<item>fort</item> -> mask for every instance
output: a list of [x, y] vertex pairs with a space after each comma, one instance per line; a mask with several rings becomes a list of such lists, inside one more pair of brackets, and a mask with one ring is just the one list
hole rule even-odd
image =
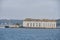
[[23, 23], [23, 27], [28, 27], [41, 28], [56, 28], [56, 20], [43, 19], [35, 19], [28, 18], [24, 19]]

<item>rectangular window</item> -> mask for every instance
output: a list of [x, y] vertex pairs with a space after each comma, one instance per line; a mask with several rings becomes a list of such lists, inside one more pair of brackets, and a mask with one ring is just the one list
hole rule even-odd
[[53, 24], [51, 24], [51, 27], [53, 27]]
[[33, 23], [33, 28], [35, 24], [36, 23]]
[[45, 27], [45, 23], [43, 23], [43, 27]]
[[32, 27], [32, 23], [30, 23], [30, 27]]
[[50, 27], [52, 27], [52, 24], [50, 22]]
[[55, 23], [54, 26], [55, 28]]
[[39, 28], [41, 26], [40, 22], [39, 24]]
[[36, 27], [38, 27], [38, 23], [36, 23]]
[[29, 23], [27, 23], [28, 28], [29, 27]]

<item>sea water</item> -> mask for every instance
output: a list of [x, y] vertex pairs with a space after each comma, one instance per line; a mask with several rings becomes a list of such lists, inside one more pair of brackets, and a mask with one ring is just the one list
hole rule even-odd
[[23, 28], [0, 28], [0, 40], [60, 40], [60, 29], [35, 29]]

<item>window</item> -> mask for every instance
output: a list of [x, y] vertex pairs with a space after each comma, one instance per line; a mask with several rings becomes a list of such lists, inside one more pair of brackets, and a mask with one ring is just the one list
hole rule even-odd
[[43, 27], [45, 27], [45, 23], [43, 23]]
[[30, 27], [32, 27], [32, 23], [30, 23]]
[[27, 23], [28, 28], [29, 27], [29, 23]]
[[54, 26], [52, 23], [52, 28]]
[[33, 23], [33, 28], [35, 24], [36, 23]]
[[54, 26], [55, 28], [55, 23]]
[[52, 27], [52, 24], [50, 22], [50, 27]]
[[39, 28], [41, 26], [40, 22], [39, 24]]
[[38, 25], [38, 23], [36, 23], [36, 28]]

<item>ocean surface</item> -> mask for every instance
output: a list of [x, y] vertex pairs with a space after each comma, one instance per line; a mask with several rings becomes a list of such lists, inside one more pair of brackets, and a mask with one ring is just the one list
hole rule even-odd
[[0, 28], [0, 40], [60, 40], [60, 29], [35, 29], [23, 28]]

